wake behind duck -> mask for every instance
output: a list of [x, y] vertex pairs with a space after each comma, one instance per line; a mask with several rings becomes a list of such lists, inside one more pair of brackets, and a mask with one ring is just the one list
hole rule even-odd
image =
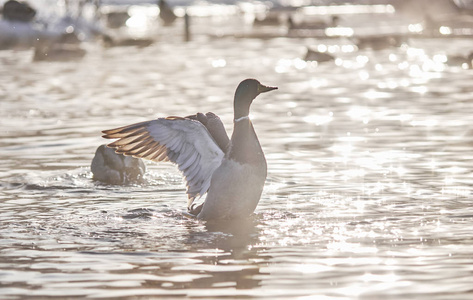
[[[199, 113], [195, 115], [184, 117], [173, 117], [161, 118], [103, 131], [105, 138], [118, 140], [108, 145], [118, 153], [151, 160], [156, 162], [165, 161], [170, 161], [176, 164], [186, 179], [188, 199], [188, 209], [190, 214], [204, 220], [244, 218], [253, 213], [259, 201], [267, 175], [267, 164], [260, 144], [249, 117], [249, 111], [251, 103], [259, 94], [278, 89], [263, 85], [255, 79], [246, 79], [240, 83], [236, 90], [234, 98], [234, 130], [230, 140], [227, 136], [223, 124], [218, 116], [210, 112], [206, 114]], [[194, 205], [194, 200], [201, 197], [207, 193], [207, 197], [201, 205]]]

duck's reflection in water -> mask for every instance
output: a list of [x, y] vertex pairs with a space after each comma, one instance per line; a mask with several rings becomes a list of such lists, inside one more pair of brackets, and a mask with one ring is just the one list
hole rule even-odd
[[257, 227], [258, 221], [258, 216], [252, 215], [251, 217], [238, 219], [226, 220], [215, 220], [206, 222], [205, 227], [209, 233], [220, 233], [220, 236], [225, 238], [214, 241], [220, 244], [215, 244], [216, 248], [223, 249], [221, 250], [232, 252], [236, 250], [245, 249], [259, 242], [259, 232]]
[[208, 276], [201, 276], [196, 278], [190, 282], [184, 287], [189, 289], [220, 288], [251, 289], [260, 285], [262, 274], [259, 267], [263, 263], [271, 258], [264, 253], [264, 249], [256, 246], [259, 242], [260, 233], [258, 227], [258, 217], [254, 216], [250, 218], [234, 220], [223, 220], [208, 222], [204, 223], [206, 231], [195, 232], [193, 227], [188, 229], [190, 230], [186, 244], [191, 246], [197, 252], [202, 252], [203, 256], [195, 257], [202, 262], [195, 265], [189, 266], [182, 266], [178, 269], [184, 268], [193, 273]]

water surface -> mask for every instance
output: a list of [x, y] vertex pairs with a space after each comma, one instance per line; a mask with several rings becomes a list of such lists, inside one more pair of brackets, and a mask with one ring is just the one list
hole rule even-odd
[[[409, 47], [376, 51], [347, 48], [348, 41], [280, 38], [267, 40], [197, 38], [189, 43], [162, 40], [145, 49], [123, 48], [104, 49], [95, 44], [88, 45], [88, 55], [80, 62], [31, 63], [32, 51], [0, 51], [0, 91], [0, 293], [2, 299], [22, 299], [48, 297], [164, 297], [221, 298], [225, 297], [347, 299], [471, 299], [473, 295], [473, 207], [470, 200], [473, 181], [471, 118], [473, 114], [473, 71], [442, 63], [444, 56], [469, 53], [473, 45], [472, 40], [412, 40]], [[260, 96], [253, 104], [251, 116], [268, 161], [268, 180], [254, 217], [239, 223], [208, 224], [183, 217], [186, 203], [185, 187], [176, 168], [167, 164], [149, 164], [145, 182], [124, 187], [93, 182], [89, 166], [96, 148], [104, 142], [99, 131], [157, 117], [212, 111], [220, 115], [231, 133], [233, 92], [239, 81], [251, 76], [266, 84], [280, 87], [278, 91]], [[328, 45], [338, 60], [319, 65], [302, 61], [306, 46]]]

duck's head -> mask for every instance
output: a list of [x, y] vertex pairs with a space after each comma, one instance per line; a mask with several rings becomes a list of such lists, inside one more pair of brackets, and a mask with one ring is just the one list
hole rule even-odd
[[243, 117], [248, 116], [249, 112], [249, 108], [252, 102], [259, 94], [263, 93], [277, 89], [277, 87], [271, 87], [263, 85], [256, 79], [244, 79], [238, 86], [235, 93], [234, 100], [234, 109], [235, 119]]

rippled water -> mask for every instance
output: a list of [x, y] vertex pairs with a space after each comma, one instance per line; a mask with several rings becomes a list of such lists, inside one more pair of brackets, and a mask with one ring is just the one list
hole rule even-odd
[[[443, 55], [465, 54], [473, 48], [472, 40], [412, 40], [409, 47], [377, 51], [350, 51], [346, 41], [279, 38], [269, 40], [196, 38], [190, 43], [161, 40], [146, 49], [118, 48], [105, 50], [94, 44], [88, 45], [88, 54], [81, 62], [53, 63], [31, 63], [31, 51], [0, 51], [0, 89], [0, 294], [2, 299], [56, 297], [112, 297], [144, 296], [213, 298], [238, 297], [285, 298], [299, 296], [320, 299], [399, 299], [472, 299], [473, 250], [472, 159], [473, 71], [441, 64]], [[258, 97], [252, 108], [252, 118], [268, 161], [268, 180], [255, 216], [244, 223], [208, 224], [181, 216], [186, 204], [185, 188], [175, 166], [150, 164], [144, 184], [117, 187], [91, 181], [90, 163], [96, 149], [102, 142], [100, 130], [158, 117], [212, 111], [220, 115], [231, 132], [233, 92], [239, 82], [246, 77], [258, 78], [263, 83], [280, 87], [278, 91]], [[302, 61], [306, 45], [327, 45], [339, 59], [319, 66]]]

